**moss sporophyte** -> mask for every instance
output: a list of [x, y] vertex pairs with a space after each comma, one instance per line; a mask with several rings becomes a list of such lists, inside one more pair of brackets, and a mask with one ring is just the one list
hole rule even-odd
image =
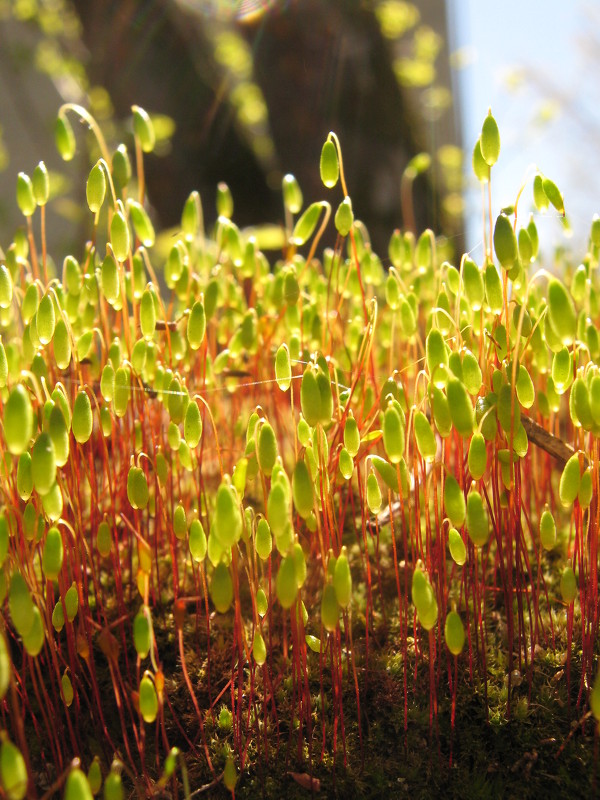
[[[461, 760], [468, 714], [499, 728], [550, 703], [565, 725], [544, 737], [557, 765], [575, 743], [569, 721], [580, 719], [584, 738], [600, 718], [598, 695], [598, 434], [600, 430], [600, 234], [596, 218], [581, 263], [557, 277], [544, 269], [534, 214], [565, 211], [557, 185], [539, 173], [519, 191], [513, 208], [494, 211], [484, 191], [483, 263], [453, 254], [433, 231], [394, 230], [383, 259], [375, 253], [350, 197], [339, 138], [330, 132], [321, 153], [320, 172], [327, 198], [306, 206], [295, 176], [283, 177], [282, 254], [264, 252], [262, 231], [238, 228], [230, 188], [218, 184], [215, 228], [206, 231], [200, 195], [192, 191], [184, 205], [180, 227], [164, 248], [146, 193], [142, 159], [155, 145], [152, 116], [135, 105], [129, 143], [108, 144], [88, 110], [67, 104], [59, 110], [55, 140], [64, 160], [73, 159], [82, 118], [96, 139], [98, 152], [85, 185], [91, 238], [59, 265], [46, 249], [43, 216], [50, 195], [45, 165], [18, 176], [16, 200], [26, 224], [8, 245], [0, 271], [0, 399], [2, 406], [0, 532], [0, 701], [0, 782], [9, 799], [53, 790], [68, 798], [149, 795], [217, 785], [242, 795], [273, 774], [311, 787], [348, 773], [357, 783], [378, 745], [380, 718], [415, 755], [414, 729], [435, 742], [439, 768]], [[476, 177], [489, 188], [501, 155], [499, 129], [490, 111], [472, 155]], [[318, 245], [330, 223], [337, 243], [319, 256]], [[431, 163], [424, 156], [413, 164], [403, 190]], [[529, 195], [534, 213], [523, 227], [519, 212]], [[585, 764], [593, 763], [588, 739], [582, 738]]]

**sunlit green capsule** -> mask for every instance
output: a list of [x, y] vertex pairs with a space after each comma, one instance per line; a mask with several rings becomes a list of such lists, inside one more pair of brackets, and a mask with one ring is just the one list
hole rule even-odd
[[119, 367], [115, 373], [113, 403], [115, 414], [118, 418], [124, 417], [126, 412], [130, 397], [131, 390], [130, 383], [130, 375], [129, 370], [125, 367]]
[[448, 373], [448, 354], [444, 338], [441, 332], [437, 328], [432, 328], [426, 339], [426, 360], [429, 373], [434, 384], [439, 388], [443, 388], [446, 384]]
[[175, 537], [179, 540], [185, 540], [187, 533], [187, 518], [184, 506], [180, 503], [176, 505], [173, 514], [173, 530]]
[[590, 431], [594, 425], [594, 420], [592, 414], [589, 391], [586, 380], [579, 374], [575, 379], [571, 387], [569, 402], [571, 420], [576, 427], [582, 427], [585, 431]]
[[473, 407], [466, 389], [463, 383], [456, 378], [451, 376], [448, 380], [446, 388], [448, 401], [453, 424], [456, 429], [461, 436], [470, 436], [473, 430]]
[[295, 602], [298, 590], [296, 575], [296, 568], [294, 556], [288, 553], [282, 560], [276, 578], [276, 592], [280, 605], [285, 609], [289, 609]]
[[453, 527], [451, 527], [448, 532], [448, 541], [450, 554], [454, 562], [459, 566], [465, 565], [466, 557], [466, 547], [461, 535], [457, 529]]
[[218, 215], [228, 220], [232, 219], [234, 207], [233, 204], [233, 199], [230, 188], [226, 183], [221, 181], [217, 184], [216, 201], [216, 207]]
[[52, 341], [54, 356], [58, 367], [63, 370], [68, 368], [71, 360], [72, 351], [71, 348], [71, 341], [65, 321], [61, 316], [55, 324]]
[[130, 198], [127, 201], [127, 207], [130, 219], [132, 223], [137, 238], [142, 245], [148, 248], [154, 245], [156, 237], [154, 228], [150, 218], [144, 207], [139, 203]]
[[446, 514], [449, 518], [453, 526], [460, 527], [464, 523], [466, 511], [466, 505], [463, 492], [460, 487], [458, 481], [451, 473], [446, 476], [444, 487], [444, 503]]
[[367, 478], [366, 486], [367, 504], [372, 514], [376, 514], [380, 511], [382, 504], [382, 495], [378, 480], [373, 472], [370, 472]]
[[470, 350], [466, 350], [463, 356], [462, 363], [462, 373], [463, 381], [468, 392], [474, 396], [478, 394], [482, 383], [482, 374], [477, 359]]
[[333, 188], [337, 183], [339, 176], [339, 165], [337, 151], [335, 144], [331, 139], [327, 139], [323, 145], [320, 158], [320, 174], [323, 184], [328, 188]]
[[315, 427], [319, 421], [321, 416], [321, 395], [315, 372], [310, 366], [305, 369], [301, 382], [300, 396], [301, 398], [301, 408], [303, 416], [306, 421], [311, 427]]
[[482, 497], [478, 491], [471, 489], [467, 497], [467, 502], [466, 525], [468, 534], [475, 545], [481, 547], [487, 543], [489, 536], [489, 526], [487, 514], [484, 508]]
[[420, 454], [426, 462], [434, 462], [437, 447], [434, 433], [425, 415], [421, 411], [417, 411], [414, 416], [413, 423], [417, 446]]
[[385, 410], [383, 422], [383, 440], [386, 453], [391, 463], [394, 464], [399, 462], [403, 456], [405, 445], [405, 434], [403, 421], [397, 408], [393, 405], [389, 405]]
[[154, 683], [147, 673], [140, 680], [139, 693], [139, 707], [141, 715], [145, 722], [149, 724], [155, 721], [158, 711], [158, 697]]
[[556, 543], [556, 526], [554, 518], [551, 512], [546, 508], [541, 516], [539, 525], [540, 539], [542, 545], [544, 549], [549, 550], [553, 549]]
[[351, 229], [354, 221], [354, 217], [353, 213], [351, 200], [349, 196], [346, 196], [338, 207], [334, 219], [335, 227], [339, 234], [343, 237], [347, 236]]
[[565, 345], [558, 352], [554, 353], [552, 362], [551, 373], [554, 390], [561, 395], [569, 386], [573, 377], [573, 370], [572, 355]]
[[282, 343], [276, 352], [275, 361], [275, 375], [278, 386], [281, 391], [287, 391], [291, 384], [292, 377], [290, 357], [289, 349], [286, 343]]
[[315, 229], [321, 213], [322, 204], [318, 202], [314, 202], [305, 210], [297, 221], [293, 230], [291, 238], [292, 245], [300, 246], [305, 244], [312, 235]]
[[460, 615], [452, 609], [448, 614], [446, 619], [444, 632], [446, 644], [450, 653], [457, 656], [461, 653], [464, 646], [465, 638], [465, 633], [463, 624]]
[[134, 104], [131, 108], [133, 116], [133, 128], [134, 134], [140, 145], [142, 151], [148, 153], [153, 151], [155, 144], [155, 133], [153, 124], [147, 112], [142, 108]]
[[256, 602], [257, 612], [261, 618], [264, 617], [268, 610], [268, 602], [267, 597], [263, 589], [259, 587], [256, 593]]
[[400, 306], [402, 294], [401, 293], [399, 281], [395, 270], [390, 270], [386, 279], [385, 288], [385, 296], [388, 306], [393, 310], [397, 310]]
[[185, 440], [191, 448], [195, 448], [199, 444], [202, 434], [202, 420], [200, 411], [196, 400], [191, 400], [186, 409], [184, 420], [184, 436]]
[[475, 144], [472, 155], [472, 165], [473, 171], [477, 179], [481, 183], [489, 182], [490, 177], [490, 165], [485, 160], [482, 154], [481, 147], [481, 138], [479, 138]]
[[156, 326], [156, 314], [155, 305], [153, 297], [153, 290], [147, 287], [144, 291], [141, 298], [139, 311], [140, 317], [140, 327], [143, 337], [148, 341], [153, 338]]
[[579, 492], [578, 493], [578, 501], [581, 508], [585, 510], [590, 506], [593, 495], [593, 478], [591, 468], [587, 467], [581, 476]]
[[90, 398], [85, 390], [78, 391], [73, 407], [71, 427], [73, 432], [74, 437], [78, 443], [83, 444], [88, 441], [91, 435], [93, 427], [93, 418]]
[[55, 605], [53, 610], [52, 617], [52, 624], [56, 632], [60, 632], [63, 628], [65, 623], [63, 607], [61, 599]]
[[552, 205], [554, 206], [558, 213], [564, 216], [565, 212], [564, 203], [564, 199], [562, 194], [554, 182], [548, 178], [544, 177], [542, 180], [542, 185], [544, 193]]
[[269, 492], [267, 504], [267, 514], [270, 526], [273, 534], [276, 538], [280, 536], [284, 533], [286, 528], [290, 523], [290, 507], [289, 489], [282, 483], [273, 481]]
[[350, 480], [354, 470], [354, 462], [353, 458], [345, 447], [342, 447], [339, 454], [338, 464], [340, 473], [345, 480]]
[[518, 250], [517, 239], [511, 223], [507, 216], [500, 214], [497, 218], [495, 225], [493, 237], [494, 250], [499, 261], [502, 267], [507, 270], [511, 269], [517, 260], [518, 256]]
[[76, 146], [75, 138], [71, 124], [66, 117], [59, 116], [55, 122], [54, 131], [55, 144], [60, 155], [64, 161], [70, 161], [74, 157]]
[[134, 509], [145, 509], [149, 501], [149, 489], [146, 477], [141, 467], [131, 466], [128, 472], [127, 483], [127, 494], [129, 502]]
[[215, 511], [212, 522], [212, 529], [219, 539], [224, 548], [228, 548], [234, 545], [239, 539], [242, 531], [242, 521], [240, 509], [235, 491], [228, 483], [222, 482], [217, 491], [216, 504]]
[[152, 628], [150, 620], [150, 609], [144, 606], [136, 615], [133, 622], [133, 637], [135, 649], [139, 657], [143, 660], [149, 654], [152, 643]]
[[486, 265], [485, 274], [485, 286], [487, 303], [494, 315], [500, 315], [503, 309], [503, 290], [502, 285], [498, 271], [495, 265], [492, 261], [488, 261]]
[[193, 241], [198, 232], [200, 227], [202, 214], [200, 197], [198, 192], [194, 190], [190, 194], [186, 200], [183, 208], [181, 220], [181, 228], [185, 238], [189, 242]]
[[324, 628], [329, 632], [333, 632], [337, 629], [339, 614], [339, 606], [335, 589], [332, 583], [327, 583], [324, 587], [321, 600], [321, 621]]
[[485, 473], [487, 466], [487, 449], [485, 439], [482, 433], [476, 431], [472, 437], [469, 447], [468, 458], [468, 465], [470, 474], [474, 480], [478, 480], [482, 478]]
[[56, 526], [52, 526], [48, 531], [42, 554], [42, 566], [46, 579], [51, 580], [57, 580], [62, 567], [64, 551], [61, 533]]
[[448, 437], [452, 430], [452, 420], [449, 406], [447, 398], [443, 391], [433, 384], [430, 384], [429, 391], [429, 400], [434, 422], [439, 435], [443, 438]]
[[86, 197], [88, 205], [93, 214], [97, 214], [102, 206], [105, 197], [107, 185], [106, 184], [106, 178], [104, 168], [99, 160], [92, 168], [89, 174], [86, 186]]
[[76, 584], [74, 581], [66, 592], [64, 597], [64, 601], [67, 615], [67, 620], [72, 623], [77, 614], [79, 606], [79, 598]]
[[481, 153], [484, 160], [489, 166], [493, 166], [498, 159], [500, 151], [500, 136], [498, 126], [495, 119], [492, 115], [490, 109], [483, 123], [480, 139], [480, 143]]
[[305, 553], [300, 543], [297, 540], [292, 547], [292, 555], [294, 560], [295, 568], [296, 583], [299, 589], [305, 583], [307, 575], [307, 566]]
[[333, 584], [338, 604], [342, 608], [347, 608], [350, 603], [352, 595], [352, 579], [349, 566], [346, 548], [342, 546], [342, 550], [336, 561], [333, 578]]
[[110, 241], [113, 252], [117, 260], [121, 262], [126, 260], [130, 251], [130, 236], [128, 224], [123, 213], [118, 209], [113, 215], [110, 225]]
[[276, 461], [278, 451], [275, 433], [271, 425], [267, 422], [263, 422], [260, 426], [258, 434], [257, 447], [257, 456], [259, 467], [265, 475], [270, 476]]
[[37, 205], [34, 194], [33, 187], [30, 177], [25, 172], [18, 172], [17, 181], [16, 197], [19, 208], [25, 217], [32, 217]]
[[44, 431], [37, 438], [31, 452], [31, 473], [35, 490], [41, 495], [45, 495], [51, 488], [56, 478], [56, 463], [53, 445], [49, 433]]
[[291, 174], [285, 174], [282, 180], [282, 188], [284, 204], [289, 213], [296, 214], [300, 211], [303, 201], [302, 193], [299, 185], [295, 177]]
[[42, 497], [42, 507], [45, 515], [50, 521], [55, 522], [62, 516], [63, 506], [63, 498], [61, 489], [57, 481], [55, 481], [48, 492]]
[[46, 166], [44, 162], [40, 161], [34, 170], [32, 178], [32, 186], [34, 196], [37, 206], [45, 206], [48, 200], [50, 187], [49, 182], [49, 174]]
[[283, 297], [288, 305], [294, 305], [297, 303], [300, 296], [300, 288], [296, 274], [293, 270], [286, 270], [284, 275], [283, 292]]
[[9, 609], [12, 621], [17, 632], [22, 637], [27, 635], [33, 626], [34, 620], [33, 610], [34, 606], [26, 581], [20, 573], [14, 572], [11, 577], [8, 598]]
[[320, 399], [319, 406], [319, 422], [325, 426], [331, 421], [333, 414], [333, 397], [329, 372], [326, 373], [319, 369], [316, 375], [316, 380], [319, 392]]
[[521, 363], [518, 370], [516, 385], [516, 393], [519, 401], [522, 406], [527, 409], [531, 408], [535, 400], [535, 389], [531, 378], [526, 368]]
[[8, 800], [21, 800], [27, 795], [28, 779], [27, 768], [25, 760], [18, 747], [14, 745], [7, 737], [2, 739], [0, 746], [0, 772], [1, 784]]
[[0, 700], [3, 700], [9, 688], [12, 667], [11, 663], [10, 654], [4, 633], [0, 631]]
[[485, 297], [485, 290], [483, 278], [480, 270], [476, 263], [468, 257], [463, 259], [462, 268], [462, 275], [465, 294], [470, 306], [473, 311], [479, 311], [483, 304]]
[[570, 507], [579, 493], [581, 483], [580, 456], [576, 453], [568, 459], [562, 472], [559, 484], [559, 497], [562, 505], [566, 508]]
[[305, 519], [309, 516], [313, 509], [314, 503], [314, 492], [313, 483], [306, 463], [301, 457], [296, 464], [292, 476], [292, 494], [295, 508], [300, 516]]
[[199, 299], [193, 305], [188, 318], [187, 327], [187, 336], [188, 342], [192, 350], [198, 350], [204, 340], [206, 329], [206, 317], [204, 304]]
[[272, 537], [269, 524], [265, 518], [262, 516], [257, 525], [255, 539], [255, 548], [258, 555], [263, 561], [267, 559], [272, 551]]
[[435, 236], [432, 230], [427, 228], [419, 236], [415, 250], [415, 262], [419, 273], [424, 274], [431, 266], [433, 262], [433, 256], [435, 248]]
[[575, 339], [577, 326], [577, 318], [572, 298], [561, 281], [553, 278], [549, 281], [548, 290], [548, 311], [547, 320], [554, 330], [557, 335], [562, 341], [563, 345], [570, 346]]
[[539, 173], [535, 175], [533, 183], [533, 197], [536, 208], [539, 212], [544, 213], [549, 206], [549, 199], [546, 194], [543, 187], [543, 176]]
[[4, 264], [0, 264], [0, 309], [8, 309], [12, 303], [13, 293], [13, 284], [10, 272]]
[[560, 582], [560, 590], [563, 601], [567, 604], [571, 604], [576, 599], [578, 591], [577, 580], [573, 569], [570, 562], [564, 569], [561, 575]]
[[87, 775], [88, 782], [93, 795], [96, 795], [100, 790], [102, 783], [102, 776], [99, 757], [95, 756], [90, 765]]
[[27, 501], [31, 495], [33, 490], [33, 481], [31, 465], [31, 456], [29, 452], [25, 451], [20, 455], [17, 470], [17, 491], [22, 500]]
[[116, 303], [120, 298], [121, 293], [119, 271], [117, 264], [112, 254], [107, 254], [101, 265], [100, 282], [103, 294], [106, 300], [112, 305]]
[[360, 446], [360, 432], [357, 423], [351, 411], [346, 419], [344, 427], [344, 432], [343, 436], [344, 440], [344, 445], [348, 452], [353, 457], [357, 456]]
[[448, 366], [452, 374], [462, 382], [463, 382], [463, 375], [462, 360], [458, 351], [452, 351], [449, 356], [448, 361]]

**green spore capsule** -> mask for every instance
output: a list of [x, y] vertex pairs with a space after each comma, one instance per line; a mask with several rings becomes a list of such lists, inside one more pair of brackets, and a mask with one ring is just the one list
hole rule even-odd
[[335, 227], [339, 234], [343, 237], [347, 236], [351, 229], [354, 221], [354, 218], [351, 201], [350, 197], [346, 196], [338, 207], [334, 219]]
[[19, 455], [27, 449], [33, 430], [33, 412], [28, 392], [21, 384], [17, 384], [11, 391], [4, 406], [3, 425], [5, 442], [10, 454]]
[[204, 562], [207, 550], [207, 538], [201, 522], [199, 519], [194, 519], [190, 525], [188, 539], [189, 549], [193, 559], [198, 563]]
[[351, 411], [346, 419], [344, 427], [344, 432], [343, 436], [344, 440], [344, 445], [349, 454], [354, 458], [358, 453], [360, 446], [360, 432], [357, 423]]
[[316, 375], [317, 384], [319, 391], [320, 399], [319, 410], [319, 421], [323, 425], [328, 425], [331, 421], [333, 414], [333, 397], [329, 372], [326, 373], [319, 369]]
[[432, 328], [426, 339], [426, 361], [429, 373], [434, 384], [439, 388], [443, 388], [446, 384], [448, 373], [448, 354], [444, 338], [440, 330], [436, 328]]
[[93, 428], [93, 419], [91, 402], [87, 393], [84, 389], [77, 394], [73, 407], [71, 426], [75, 440], [80, 444], [86, 443], [90, 438]]
[[472, 165], [473, 171], [477, 179], [481, 183], [485, 183], [489, 181], [490, 177], [490, 165], [485, 160], [482, 154], [481, 147], [481, 136], [475, 143], [472, 155]]
[[65, 594], [64, 600], [68, 622], [73, 622], [77, 614], [79, 606], [79, 598], [76, 584], [74, 581]]
[[258, 434], [257, 449], [257, 458], [260, 470], [267, 476], [270, 476], [276, 461], [278, 452], [277, 441], [274, 430], [268, 422], [263, 422], [260, 426]]
[[257, 665], [261, 666], [265, 663], [267, 655], [266, 647], [264, 639], [258, 628], [254, 635], [252, 649], [253, 657]]
[[514, 265], [518, 258], [518, 248], [517, 239], [511, 223], [507, 216], [500, 214], [496, 221], [493, 236], [494, 251], [502, 267], [506, 270], [510, 270]]
[[572, 298], [561, 281], [554, 278], [550, 280], [548, 287], [548, 310], [547, 321], [552, 326], [553, 330], [564, 346], [568, 347], [573, 344], [576, 336], [577, 326], [577, 318]]
[[23, 637], [29, 633], [34, 623], [34, 605], [26, 582], [22, 575], [18, 572], [14, 572], [11, 578], [8, 598], [10, 615], [16, 630], [19, 635]]
[[569, 402], [571, 420], [576, 427], [581, 427], [588, 432], [594, 427], [594, 420], [592, 414], [589, 391], [586, 380], [579, 374], [575, 379], [571, 387]]
[[328, 188], [333, 188], [337, 183], [339, 176], [339, 164], [336, 146], [331, 139], [327, 139], [323, 145], [320, 158], [320, 174], [323, 184]]
[[336, 561], [334, 570], [333, 583], [338, 604], [342, 608], [347, 608], [350, 603], [352, 595], [352, 579], [349, 566], [346, 547], [344, 545]]
[[549, 206], [549, 200], [543, 188], [543, 176], [539, 173], [535, 175], [533, 182], [533, 197], [536, 208], [540, 213], [545, 213]]
[[345, 447], [342, 447], [339, 453], [338, 465], [340, 473], [345, 480], [350, 480], [354, 471], [354, 460]]
[[48, 432], [42, 432], [37, 438], [32, 449], [31, 456], [31, 472], [35, 490], [42, 496], [48, 493], [55, 481], [57, 468], [52, 440]]
[[76, 143], [74, 133], [71, 125], [66, 117], [59, 116], [56, 121], [54, 127], [54, 137], [57, 150], [64, 161], [70, 161], [74, 156], [76, 148]]
[[177, 540], [184, 540], [188, 534], [187, 518], [184, 506], [180, 502], [175, 508], [173, 514], [173, 531]]
[[467, 349], [464, 353], [462, 361], [462, 365], [463, 381], [467, 390], [471, 396], [475, 396], [478, 394], [482, 383], [482, 374], [477, 359], [473, 353]]
[[118, 209], [113, 216], [110, 225], [110, 242], [114, 255], [119, 262], [124, 262], [127, 258], [130, 251], [130, 236], [128, 224], [123, 213]]
[[562, 194], [555, 183], [550, 179], [546, 177], [542, 177], [542, 185], [543, 191], [548, 201], [552, 204], [559, 214], [565, 215], [564, 199]]
[[38, 339], [42, 345], [46, 345], [52, 340], [56, 323], [56, 319], [54, 305], [52, 298], [49, 294], [45, 294], [42, 298], [38, 307], [36, 315], [36, 327]]
[[101, 266], [100, 277], [100, 285], [104, 296], [108, 303], [115, 305], [120, 299], [121, 291], [119, 271], [117, 263], [113, 255], [109, 253], [104, 259]]
[[12, 303], [13, 293], [13, 284], [11, 275], [8, 269], [4, 264], [0, 264], [0, 309], [8, 309]]
[[74, 692], [72, 683], [67, 670], [66, 669], [61, 678], [61, 691], [62, 697], [66, 706], [70, 707], [73, 701], [74, 697]]
[[192, 399], [187, 407], [184, 419], [184, 437], [186, 441], [191, 448], [195, 448], [199, 444], [202, 434], [202, 420], [200, 410], [196, 401]]
[[49, 182], [49, 174], [46, 166], [44, 162], [40, 161], [33, 171], [32, 184], [33, 192], [36, 203], [39, 207], [46, 205], [48, 200], [50, 187]]
[[478, 491], [471, 489], [467, 497], [466, 525], [468, 534], [475, 545], [481, 547], [487, 543], [489, 536], [489, 524], [487, 514], [484, 508], [482, 497]]
[[217, 565], [213, 573], [210, 586], [210, 595], [216, 610], [220, 613], [226, 613], [229, 609], [233, 600], [233, 585], [229, 569], [221, 560]]
[[34, 194], [32, 182], [29, 176], [23, 172], [19, 172], [17, 178], [17, 184], [16, 197], [19, 208], [25, 217], [31, 217], [37, 206]]
[[403, 457], [405, 445], [405, 436], [404, 423], [398, 410], [392, 403], [386, 409], [384, 413], [383, 426], [383, 438], [385, 451], [391, 463], [394, 464], [398, 463]]
[[466, 437], [470, 436], [473, 430], [473, 407], [470, 398], [464, 385], [458, 378], [450, 376], [447, 382], [446, 391], [453, 425], [460, 435]]
[[52, 526], [48, 531], [42, 554], [42, 568], [47, 580], [57, 580], [62, 566], [64, 553], [62, 537], [58, 527]]
[[96, 795], [100, 790], [102, 783], [102, 776], [99, 757], [95, 756], [90, 765], [87, 775], [88, 782], [93, 795]]
[[465, 294], [468, 302], [473, 311], [479, 311], [483, 304], [485, 297], [485, 290], [484, 281], [480, 270], [476, 263], [470, 258], [464, 258], [462, 265], [462, 275]]
[[236, 494], [232, 486], [222, 481], [217, 491], [215, 512], [213, 516], [212, 525], [212, 530], [216, 535], [224, 548], [230, 548], [239, 540], [242, 530], [242, 521], [241, 514]]
[[140, 327], [142, 335], [147, 342], [153, 339], [156, 327], [156, 313], [152, 287], [149, 285], [144, 291], [141, 298], [139, 311], [140, 317]]
[[448, 649], [452, 655], [457, 656], [462, 652], [465, 640], [465, 633], [463, 624], [460, 615], [452, 609], [448, 614], [446, 619], [444, 631], [445, 639]]
[[86, 199], [91, 212], [97, 214], [100, 210], [104, 201], [107, 186], [105, 172], [103, 166], [99, 160], [92, 168], [89, 174], [86, 186]]
[[193, 305], [188, 318], [187, 329], [187, 336], [188, 342], [192, 350], [199, 349], [204, 339], [206, 330], [206, 317], [204, 303], [198, 299]]
[[561, 575], [560, 582], [560, 590], [563, 601], [567, 604], [571, 604], [576, 599], [578, 591], [577, 580], [573, 569], [570, 562], [564, 569]]
[[139, 106], [133, 105], [131, 108], [133, 116], [133, 127], [134, 135], [139, 142], [143, 152], [148, 153], [153, 151], [155, 144], [155, 133], [153, 124], [147, 112]]
[[488, 261], [485, 270], [485, 281], [486, 301], [492, 313], [497, 316], [501, 314], [503, 309], [503, 290], [502, 285], [498, 271], [495, 265], [492, 261]]
[[127, 482], [127, 494], [129, 502], [133, 508], [142, 510], [147, 507], [149, 500], [149, 489], [146, 477], [143, 470], [139, 467], [135, 466], [131, 466], [128, 473]]
[[480, 140], [480, 147], [482, 156], [487, 165], [491, 167], [497, 162], [500, 152], [500, 136], [498, 126], [496, 120], [491, 114], [491, 108], [483, 122]]
[[63, 628], [65, 623], [64, 614], [63, 608], [61, 599], [55, 605], [53, 610], [52, 617], [52, 624], [56, 632], [59, 633]]
[[137, 238], [143, 246], [149, 248], [154, 245], [156, 237], [154, 228], [150, 218], [144, 207], [139, 203], [130, 198], [127, 202], [128, 213], [134, 229]]
[[3, 700], [8, 690], [10, 683], [11, 672], [12, 668], [10, 654], [4, 633], [0, 631], [0, 700]]
[[562, 505], [566, 508], [571, 507], [579, 492], [581, 484], [580, 456], [577, 452], [567, 460], [562, 472], [559, 484], [559, 498]]
[[324, 587], [321, 602], [321, 619], [323, 627], [330, 632], [334, 632], [337, 628], [339, 616], [339, 606], [336, 591], [332, 583], [326, 583]]
[[517, 397], [520, 403], [524, 408], [528, 409], [532, 407], [535, 400], [535, 390], [533, 382], [527, 369], [521, 364], [518, 369], [516, 385], [516, 391]]
[[290, 523], [290, 503], [289, 490], [283, 483], [277, 482], [272, 482], [267, 501], [267, 513], [269, 522], [273, 535], [277, 538], [283, 534]]
[[450, 554], [454, 562], [459, 566], [464, 565], [467, 556], [465, 544], [459, 531], [455, 528], [451, 527], [448, 532], [448, 541]]
[[284, 392], [288, 390], [291, 384], [292, 376], [290, 356], [288, 345], [284, 343], [276, 350], [275, 363], [275, 375], [277, 384], [280, 390]]
[[321, 418], [321, 395], [315, 372], [309, 365], [304, 372], [302, 377], [300, 394], [302, 415], [310, 427], [315, 427]]
[[415, 435], [416, 439], [417, 447], [421, 456], [426, 462], [430, 463], [434, 461], [437, 447], [434, 433], [425, 415], [422, 411], [417, 411], [414, 416], [413, 422]]
[[42, 616], [36, 605], [33, 609], [33, 624], [28, 634], [23, 636], [23, 642], [26, 652], [32, 657], [36, 657], [42, 650], [45, 639], [45, 631]]
[[589, 466], [583, 473], [581, 477], [580, 486], [578, 494], [578, 500], [581, 507], [584, 510], [590, 506], [593, 495], [593, 478], [591, 469]]
[[136, 615], [133, 622], [133, 636], [135, 649], [140, 659], [144, 659], [150, 651], [152, 643], [152, 628], [150, 620], [150, 609], [144, 606]]
[[292, 495], [295, 508], [300, 516], [305, 519], [311, 514], [314, 504], [314, 486], [306, 462], [301, 457], [296, 464], [292, 476]]
[[66, 323], [62, 317], [56, 323], [52, 337], [54, 356], [58, 367], [63, 370], [68, 368], [71, 361], [72, 350], [71, 343]]
[[554, 353], [552, 362], [551, 373], [554, 389], [558, 394], [562, 394], [567, 389], [571, 382], [573, 375], [573, 368], [572, 355], [565, 345], [560, 349]]
[[148, 674], [145, 674], [140, 681], [139, 692], [139, 705], [141, 716], [148, 725], [155, 721], [158, 711], [158, 699], [156, 689], [153, 681]]
[[487, 466], [487, 448], [484, 436], [479, 432], [475, 432], [472, 437], [469, 447], [468, 456], [468, 465], [470, 474], [474, 480], [480, 480], [485, 473]]
[[261, 618], [265, 616], [268, 610], [268, 600], [266, 595], [263, 589], [259, 588], [256, 593], [256, 602], [257, 612]]
[[466, 505], [463, 493], [456, 478], [449, 473], [446, 477], [444, 487], [444, 504], [447, 515], [454, 526], [459, 527], [464, 523], [466, 512]]
[[372, 514], [378, 514], [382, 505], [382, 495], [378, 480], [373, 472], [370, 472], [367, 478], [366, 486], [367, 504], [369, 509]]
[[17, 470], [17, 491], [22, 500], [27, 501], [31, 495], [33, 490], [33, 481], [31, 465], [31, 455], [27, 452], [23, 452], [19, 458]]
[[545, 550], [552, 550], [556, 544], [556, 526], [554, 518], [551, 512], [546, 508], [541, 516], [539, 525], [540, 539], [542, 545]]
[[318, 202], [314, 202], [305, 210], [295, 224], [290, 241], [296, 246], [301, 246], [309, 240], [315, 230], [323, 205]]
[[11, 742], [8, 738], [4, 738], [0, 745], [0, 773], [1, 783], [8, 800], [23, 800], [27, 793], [28, 779], [26, 763], [18, 747]]
[[293, 554], [288, 554], [282, 559], [276, 578], [276, 592], [280, 605], [285, 609], [289, 609], [295, 602], [298, 590], [296, 575], [296, 566]]

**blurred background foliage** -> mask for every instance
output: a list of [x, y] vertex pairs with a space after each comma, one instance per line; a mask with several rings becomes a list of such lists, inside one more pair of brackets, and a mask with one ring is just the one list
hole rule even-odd
[[7, 243], [20, 220], [15, 209], [14, 190], [18, 170], [31, 172], [40, 158], [47, 162], [56, 201], [51, 207], [50, 244], [62, 256], [84, 237], [88, 220], [82, 193], [94, 145], [79, 131], [78, 162], [66, 170], [55, 153], [51, 130], [61, 102], [77, 102], [87, 107], [102, 125], [113, 145], [130, 142], [130, 108], [136, 102], [153, 116], [158, 139], [157, 149], [146, 160], [148, 195], [155, 221], [164, 228], [177, 225], [185, 198], [193, 188], [200, 191], [209, 223], [215, 216], [213, 199], [218, 181], [229, 184], [235, 201], [235, 219], [242, 227], [282, 221], [281, 178], [290, 171], [299, 179], [306, 203], [324, 196], [317, 165], [321, 146], [331, 129], [340, 136], [354, 212], [368, 226], [374, 249], [385, 256], [390, 233], [397, 227], [420, 231], [427, 226], [446, 236], [458, 254], [462, 253], [462, 152], [451, 78], [445, 0], [288, 0], [220, 2], [203, 0], [0, 0], [0, 79], [3, 101], [0, 111], [0, 245]]

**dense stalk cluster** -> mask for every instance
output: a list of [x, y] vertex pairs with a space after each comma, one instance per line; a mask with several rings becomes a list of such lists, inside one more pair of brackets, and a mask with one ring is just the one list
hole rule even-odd
[[[190, 795], [189, 764], [203, 764], [199, 774], [234, 791], [238, 777], [286, 747], [309, 772], [327, 756], [345, 762], [349, 746], [363, 748], [361, 711], [382, 629], [397, 640], [406, 731], [410, 705], [427, 675], [430, 730], [435, 730], [444, 697], [454, 726], [458, 688], [462, 683], [486, 695], [491, 644], [501, 639], [509, 717], [514, 680], [532, 682], [537, 660], [565, 636], [569, 682], [572, 651], [581, 651], [573, 704], [600, 717], [600, 686], [595, 685], [598, 627], [598, 432], [600, 428], [600, 286], [598, 282], [600, 220], [594, 220], [583, 263], [558, 279], [539, 266], [535, 216], [521, 227], [517, 203], [495, 218], [483, 192], [485, 256], [481, 265], [465, 254], [456, 264], [434, 232], [393, 231], [384, 261], [371, 248], [367, 229], [353, 215], [337, 136], [328, 135], [319, 170], [337, 211], [327, 199], [304, 207], [301, 189], [291, 174], [283, 179], [282, 255], [272, 265], [260, 248], [260, 232], [241, 231], [233, 221], [233, 200], [226, 185], [218, 186], [215, 230], [207, 235], [197, 192], [185, 202], [179, 230], [158, 244], [145, 196], [142, 155], [154, 148], [152, 122], [143, 108], [132, 108], [136, 179], [123, 143], [111, 154], [95, 121], [81, 107], [65, 106], [59, 112], [55, 140], [66, 161], [76, 148], [69, 115], [79, 115], [90, 126], [99, 156], [88, 177], [86, 199], [94, 222], [92, 240], [58, 266], [46, 250], [44, 213], [50, 190], [45, 166], [19, 176], [16, 199], [26, 219], [0, 265], [0, 507], [0, 727], [0, 781], [10, 800], [50, 787], [68, 798], [123, 797], [127, 786], [149, 795], [169, 786]], [[490, 113], [472, 157], [475, 174], [486, 187], [500, 152], [500, 135]], [[554, 183], [538, 172], [533, 179], [533, 208], [565, 214], [562, 196]], [[337, 244], [317, 258], [318, 241], [334, 226]]]

